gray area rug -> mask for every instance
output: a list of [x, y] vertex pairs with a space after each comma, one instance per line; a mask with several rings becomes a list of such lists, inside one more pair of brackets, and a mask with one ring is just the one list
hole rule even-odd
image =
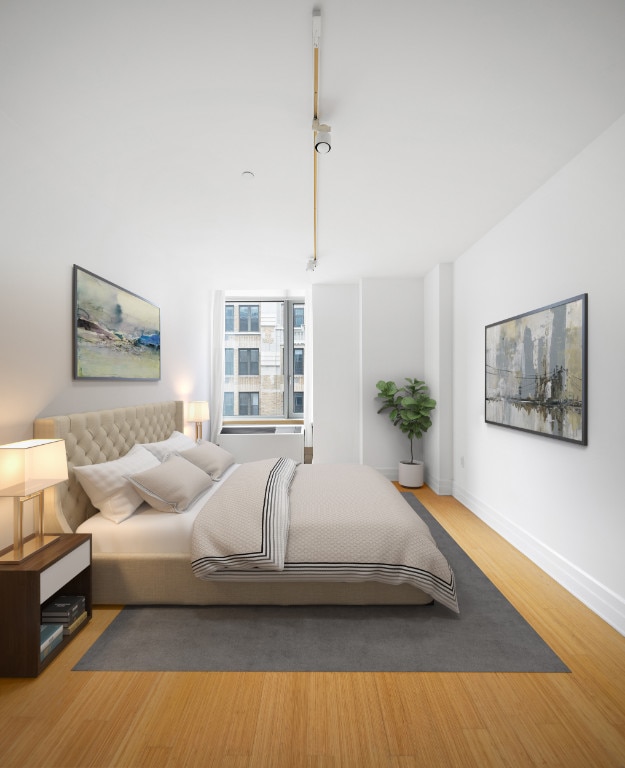
[[459, 672], [569, 672], [564, 664], [412, 494], [403, 495], [426, 523], [455, 572], [460, 610], [459, 616], [437, 603], [429, 606], [229, 606], [127, 606], [116, 618], [73, 669], [80, 671], [320, 671]]

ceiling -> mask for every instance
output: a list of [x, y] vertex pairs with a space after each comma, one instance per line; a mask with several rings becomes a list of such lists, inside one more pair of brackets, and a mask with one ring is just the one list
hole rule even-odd
[[313, 94], [312, 3], [307, 0], [201, 0], [0, 0], [0, 120], [12, 126], [89, 199], [97, 203], [120, 226], [158, 243], [158, 251], [204, 271], [214, 284], [227, 288], [301, 287], [313, 282], [341, 282], [369, 276], [423, 275], [438, 263], [456, 259], [625, 112], [625, 2], [604, 0], [329, 0], [316, 6], [321, 12], [319, 118], [332, 126], [332, 152], [319, 158], [317, 269], [306, 272], [306, 263], [313, 254]]

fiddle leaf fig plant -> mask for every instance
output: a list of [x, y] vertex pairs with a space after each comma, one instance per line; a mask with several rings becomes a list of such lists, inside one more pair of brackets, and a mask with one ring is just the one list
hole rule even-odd
[[436, 407], [436, 401], [429, 396], [429, 390], [425, 383], [417, 379], [405, 378], [406, 384], [399, 388], [394, 381], [378, 381], [376, 385], [378, 392], [376, 397], [381, 399], [383, 404], [377, 413], [388, 411], [389, 419], [409, 438], [411, 456], [410, 463], [414, 464], [413, 440], [420, 438], [431, 427], [432, 423], [429, 413]]

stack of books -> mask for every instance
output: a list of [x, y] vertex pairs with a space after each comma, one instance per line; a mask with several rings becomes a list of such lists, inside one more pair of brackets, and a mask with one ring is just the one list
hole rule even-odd
[[54, 648], [62, 642], [63, 638], [63, 625], [58, 623], [47, 623], [40, 626], [40, 661], [43, 661], [51, 652]]
[[70, 635], [78, 629], [87, 618], [86, 605], [85, 597], [81, 595], [61, 595], [56, 597], [42, 607], [41, 622], [43, 625], [48, 624], [61, 624], [63, 628], [62, 635]]

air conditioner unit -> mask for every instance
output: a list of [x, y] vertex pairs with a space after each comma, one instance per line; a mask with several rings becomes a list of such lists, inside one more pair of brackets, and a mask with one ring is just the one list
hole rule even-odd
[[243, 425], [239, 426], [224, 426], [221, 431], [219, 439], [220, 446], [231, 453], [238, 463], [242, 463], [266, 458], [281, 457], [291, 458], [300, 463], [304, 463], [304, 443], [305, 431], [303, 425]]

